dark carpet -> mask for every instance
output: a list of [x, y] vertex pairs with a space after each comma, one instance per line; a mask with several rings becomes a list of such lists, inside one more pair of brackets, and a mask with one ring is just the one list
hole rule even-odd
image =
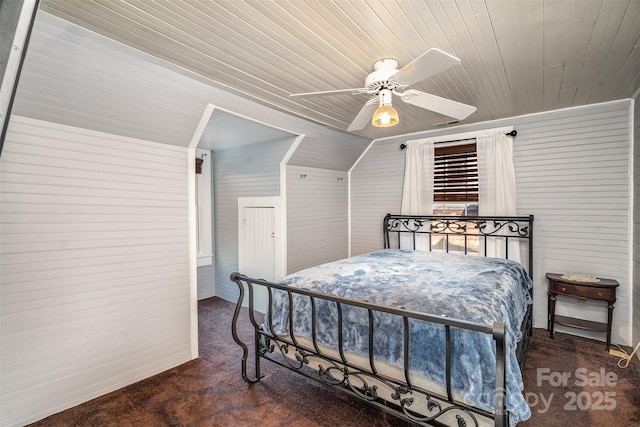
[[[262, 365], [263, 381], [253, 385], [243, 383], [240, 373], [241, 350], [232, 339], [230, 326], [234, 305], [216, 297], [199, 302], [200, 359], [192, 361], [158, 375], [131, 385], [39, 421], [34, 426], [296, 426], [391, 426], [404, 427], [408, 424], [339, 392], [266, 361]], [[617, 359], [604, 352], [604, 343], [559, 333], [551, 341], [544, 330], [537, 329], [531, 339], [524, 370], [525, 395], [532, 410], [532, 419], [517, 425], [522, 427], [574, 426], [640, 426], [640, 361], [634, 358], [626, 369], [617, 367]], [[252, 337], [250, 329], [243, 327], [242, 336]]]

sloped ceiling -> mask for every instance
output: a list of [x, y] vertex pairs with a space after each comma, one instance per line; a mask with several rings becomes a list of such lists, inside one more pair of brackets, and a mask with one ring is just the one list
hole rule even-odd
[[[253, 1], [179, 0], [41, 0], [41, 9], [86, 28], [196, 73], [247, 97], [327, 126], [345, 130], [368, 98], [364, 95], [343, 95], [292, 100], [287, 95], [294, 93], [362, 87], [373, 63], [379, 58], [395, 58], [402, 67], [429, 49], [435, 47], [461, 58], [461, 64], [417, 84], [413, 88], [475, 106], [478, 110], [462, 123], [470, 123], [631, 97], [640, 85], [640, 0], [601, 1], [595, 0], [458, 0], [427, 1], [415, 0], [295, 0]], [[401, 124], [387, 130], [369, 126], [357, 133], [370, 139], [434, 129], [451, 118], [397, 102]]]
[[206, 149], [214, 151], [220, 150], [267, 141], [288, 138], [294, 139], [297, 135], [241, 117], [236, 115], [215, 109], [203, 132], [199, 143], [198, 148]]

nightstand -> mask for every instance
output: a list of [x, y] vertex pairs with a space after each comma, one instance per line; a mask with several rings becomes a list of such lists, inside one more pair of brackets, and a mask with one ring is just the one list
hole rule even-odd
[[[555, 322], [556, 323], [571, 327], [602, 332], [606, 332], [606, 350], [609, 350], [611, 342], [612, 318], [613, 310], [616, 299], [616, 288], [620, 285], [616, 280], [599, 278], [599, 282], [588, 282], [564, 279], [561, 274], [547, 273], [546, 276], [549, 281], [548, 300], [548, 322], [547, 329], [550, 333], [550, 338], [553, 339]], [[607, 323], [603, 323], [569, 317], [565, 316], [555, 315], [555, 305], [557, 296], [570, 297], [578, 299], [583, 301], [588, 300], [603, 301], [607, 303], [608, 312]]]

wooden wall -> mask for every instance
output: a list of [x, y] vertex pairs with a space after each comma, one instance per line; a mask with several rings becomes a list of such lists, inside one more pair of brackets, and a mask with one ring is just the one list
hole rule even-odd
[[315, 265], [344, 258], [348, 255], [348, 173], [344, 171], [297, 166], [287, 166], [287, 217], [288, 273], [294, 272]]
[[[184, 162], [180, 175], [185, 192], [174, 210], [184, 224], [170, 231], [185, 240], [184, 250], [170, 260], [188, 260], [188, 213], [180, 203], [187, 203], [187, 150], [205, 108], [212, 101], [219, 108], [299, 134], [307, 135], [314, 144], [301, 159], [326, 161], [326, 157], [317, 155], [324, 141], [330, 141], [331, 157], [352, 164], [368, 141], [363, 138], [330, 129], [270, 108], [227, 91], [211, 82], [178, 67], [39, 11], [13, 109], [14, 114], [77, 129], [100, 132], [102, 142], [123, 148], [119, 156], [111, 152], [107, 161], [113, 163], [113, 168], [100, 174], [101, 184], [111, 181], [121, 183], [120, 173], [130, 176], [149, 171], [148, 166], [138, 161], [140, 172], [130, 174], [127, 168], [119, 164], [138, 158], [139, 144], [150, 144], [165, 153], [180, 153]], [[216, 268], [201, 268], [197, 278], [202, 282], [215, 280], [222, 297], [236, 299], [228, 290], [230, 272], [237, 270], [237, 196], [278, 196], [281, 188], [280, 163], [292, 141], [283, 141], [263, 147], [244, 148], [238, 152], [221, 153], [220, 158], [230, 160], [225, 166], [218, 165], [218, 171], [224, 171], [217, 190], [223, 202], [215, 207], [221, 216], [216, 226]], [[126, 359], [121, 360], [122, 377], [109, 370], [101, 370], [102, 377], [87, 368], [73, 377], [52, 368], [46, 376], [29, 376], [31, 372], [42, 372], [53, 364], [66, 361], [31, 360], [30, 372], [20, 369], [2, 379], [3, 390], [18, 399], [34, 391], [24, 402], [22, 412], [12, 414], [12, 420], [35, 420], [78, 403], [78, 395], [72, 392], [56, 393], [55, 399], [37, 397], [38, 387], [76, 388], [85, 400], [150, 375], [155, 368], [175, 366], [187, 358], [175, 357], [170, 364], [163, 348], [156, 351], [157, 363], [150, 363], [140, 357], [136, 364]], [[138, 334], [153, 333], [157, 322], [139, 322], [139, 316], [122, 315], [118, 320], [124, 334], [131, 330]], [[33, 292], [22, 296], [24, 306], [32, 300], [53, 310], [65, 310], [65, 302], [52, 295]], [[153, 277], [162, 287], [165, 280], [178, 280], [174, 271], [166, 268], [172, 265], [162, 257], [151, 259], [159, 268]], [[121, 300], [138, 297], [137, 288], [121, 286], [117, 297]], [[3, 423], [8, 418], [16, 401], [3, 397]], [[110, 215], [91, 216], [95, 227], [102, 220], [108, 228]], [[24, 186], [15, 191], [28, 193], [31, 175], [23, 173]], [[185, 310], [179, 322], [195, 321], [196, 313]], [[30, 328], [28, 319], [15, 318], [14, 328]], [[159, 220], [164, 219], [165, 199], [157, 201]], [[85, 274], [100, 275], [99, 263], [94, 271], [87, 267]], [[20, 281], [24, 290], [32, 286], [30, 279]], [[140, 281], [146, 283], [147, 270], [140, 270]], [[85, 353], [86, 363], [99, 363], [91, 360], [93, 353]], [[159, 174], [144, 176], [144, 182], [153, 181]], [[94, 388], [75, 387], [79, 383], [92, 383]], [[161, 186], [168, 181], [160, 177], [154, 185]], [[261, 164], [268, 164], [269, 170], [265, 175], [261, 169]], [[55, 272], [65, 278], [65, 268], [61, 267]], [[190, 279], [187, 272], [181, 279], [187, 286]], [[179, 353], [183, 347], [167, 340]], [[2, 335], [2, 348], [10, 348], [4, 344], [9, 335]], [[107, 293], [104, 297], [107, 305], [114, 297]], [[189, 341], [189, 334], [181, 330], [182, 339]], [[181, 300], [172, 310], [183, 310]], [[73, 190], [75, 183], [68, 180], [64, 182]], [[140, 225], [148, 237], [154, 233]], [[98, 187], [95, 194], [100, 196], [105, 188]], [[89, 193], [92, 183], [87, 182], [85, 191]], [[127, 275], [129, 283], [139, 280]], [[170, 320], [178, 323], [171, 310]], [[121, 141], [133, 141], [130, 147]], [[153, 342], [146, 351], [154, 351]], [[158, 156], [148, 156], [152, 163]], [[54, 360], [60, 352], [50, 354]], [[108, 357], [111, 350], [107, 348], [104, 352]], [[156, 227], [154, 218], [149, 224]], [[64, 247], [66, 240], [57, 246]], [[59, 191], [65, 186], [60, 182]]]
[[323, 169], [345, 171], [349, 170], [371, 141], [354, 135], [349, 139], [348, 134], [336, 131], [333, 135], [322, 138], [306, 135], [287, 164], [295, 166], [305, 166]]
[[191, 357], [188, 233], [187, 149], [13, 116], [0, 162], [1, 250], [0, 297], [0, 374], [2, 386], [0, 411], [3, 425], [23, 425], [188, 361]]
[[212, 103], [219, 108], [295, 134], [305, 134], [311, 146], [300, 151], [301, 161], [311, 161], [313, 167], [326, 167], [327, 158], [347, 164], [346, 169], [356, 160], [369, 140], [353, 134], [337, 131], [240, 96], [215, 83], [162, 60], [111, 40], [40, 10], [34, 28], [13, 112], [20, 115], [58, 123], [184, 147], [188, 146], [207, 104]]
[[[351, 253], [356, 254], [379, 248], [382, 244], [380, 227], [384, 213], [400, 211], [405, 152], [399, 151], [399, 143], [412, 139], [513, 125], [518, 133], [514, 145], [514, 158], [518, 191], [517, 202], [519, 215], [535, 214], [535, 309], [536, 327], [546, 327], [546, 272], [565, 273], [585, 273], [618, 280], [620, 284], [614, 316], [613, 342], [629, 343], [631, 323], [630, 226], [631, 193], [630, 172], [630, 157], [632, 146], [630, 139], [629, 100], [549, 112], [401, 137], [375, 141], [351, 172]], [[606, 310], [597, 304], [582, 304], [562, 300], [557, 313], [604, 321]]]
[[210, 264], [212, 265], [202, 266], [197, 268], [197, 284], [198, 292], [197, 299], [200, 300], [208, 298], [215, 296], [215, 263]]
[[216, 284], [216, 296], [232, 301], [237, 300], [238, 292], [236, 285], [229, 278], [232, 272], [238, 271], [238, 197], [280, 196], [280, 162], [296, 138], [292, 137], [268, 142], [245, 145], [235, 148], [217, 151], [213, 152], [214, 192], [214, 226], [216, 234], [214, 243]]
[[[633, 241], [632, 245], [633, 257], [632, 264], [633, 288], [632, 301], [633, 323], [633, 345], [640, 343], [640, 88], [636, 93], [634, 100], [633, 119], [633, 213]], [[637, 353], [638, 358], [640, 359], [640, 353]]]

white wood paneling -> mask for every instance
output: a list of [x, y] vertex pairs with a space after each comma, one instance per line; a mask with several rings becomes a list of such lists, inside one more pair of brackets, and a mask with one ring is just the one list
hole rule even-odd
[[[381, 222], [385, 213], [400, 211], [405, 152], [399, 150], [399, 144], [408, 140], [511, 125], [519, 132], [514, 143], [514, 160], [516, 173], [518, 214], [535, 214], [535, 255], [534, 288], [536, 327], [546, 327], [546, 272], [586, 273], [618, 280], [620, 284], [613, 322], [613, 342], [630, 343], [631, 289], [629, 242], [630, 236], [630, 168], [629, 101], [621, 101], [580, 108], [567, 109], [438, 131], [376, 141], [351, 172], [351, 246], [353, 255], [382, 247]], [[600, 320], [605, 313], [598, 305], [565, 303], [559, 304], [559, 312]]]
[[356, 144], [354, 139], [345, 134], [338, 134], [334, 137], [321, 139], [312, 137], [305, 137], [299, 147], [288, 162], [289, 165], [300, 166], [306, 166], [314, 168], [338, 170], [339, 171], [348, 171], [371, 141], [359, 137], [359, 142]]
[[216, 295], [230, 301], [236, 301], [238, 297], [238, 288], [229, 278], [232, 272], [238, 271], [238, 205], [237, 198], [242, 197], [267, 197], [280, 195], [280, 162], [296, 138], [292, 137], [284, 139], [251, 144], [213, 152], [214, 190], [214, 225], [216, 232], [215, 241]]
[[[214, 104], [216, 109], [199, 148], [216, 150], [230, 147], [235, 141], [239, 144], [280, 138], [285, 132], [276, 130], [285, 129], [294, 134], [304, 134], [322, 141], [342, 141], [336, 155], [344, 152], [345, 156], [352, 159], [352, 151], [362, 149], [368, 142], [363, 138], [335, 130], [266, 106], [264, 102], [247, 99], [228, 87], [217, 85], [210, 80], [148, 54], [121, 44], [44, 12], [39, 11], [16, 97], [13, 112], [20, 115], [73, 126], [178, 146], [187, 147], [207, 105]], [[278, 129], [269, 129], [245, 119], [266, 123]]]
[[[546, 300], [544, 274], [548, 272], [585, 273], [618, 280], [620, 287], [614, 313], [614, 342], [629, 344], [630, 334], [631, 287], [629, 243], [630, 235], [630, 180], [629, 160], [631, 151], [628, 102], [604, 104], [599, 108], [567, 110], [523, 119], [515, 122], [519, 132], [514, 152], [518, 191], [518, 211], [526, 213], [530, 212], [536, 214], [536, 280], [543, 282], [535, 296], [537, 318], [541, 320]], [[557, 312], [600, 321], [607, 319], [602, 306], [563, 300]], [[601, 339], [601, 334], [590, 335]]]
[[1, 407], [2, 425], [20, 425], [33, 421], [185, 362], [191, 358], [188, 239], [187, 149], [116, 136], [14, 116], [0, 161], [1, 245], [0, 375], [2, 384]]
[[292, 166], [287, 166], [287, 212], [288, 256], [287, 268], [289, 273], [312, 266], [346, 257], [348, 252], [348, 172], [306, 167]]
[[[338, 129], [346, 129], [366, 100], [365, 96], [344, 95], [297, 99], [288, 98], [288, 94], [361, 87], [374, 62], [382, 58], [395, 58], [402, 67], [431, 48], [439, 48], [461, 58], [461, 64], [415, 84], [417, 89], [478, 107], [464, 123], [473, 123], [543, 111], [629, 98], [640, 85], [640, 48], [640, 2], [636, 0], [521, 0], [517, 1], [457, 0], [408, 1], [404, 0], [330, 1], [305, 0], [237, 1], [175, 1], [151, 2], [145, 0], [95, 1], [42, 0], [42, 9], [79, 25], [211, 79], [221, 85], [283, 110]], [[436, 129], [435, 124], [451, 120], [441, 115], [397, 101], [401, 123], [391, 128], [375, 128], [370, 125], [358, 133], [370, 139]]]
[[269, 126], [257, 121], [249, 120], [244, 117], [226, 112], [219, 108], [216, 108], [211, 115], [201, 138], [198, 144], [198, 148], [218, 151], [236, 147], [240, 145], [246, 145], [261, 142], [280, 139], [291, 136], [291, 133], [286, 131]]
[[375, 141], [370, 148], [350, 172], [350, 229], [351, 241], [350, 256], [368, 252], [383, 247], [382, 220], [387, 213], [399, 213], [401, 209], [405, 154], [399, 147], [401, 141], [393, 142], [381, 142]]
[[199, 300], [209, 298], [215, 296], [215, 264], [210, 264], [212, 265], [202, 266], [197, 268], [197, 286], [198, 292], [197, 299]]
[[[633, 258], [632, 272], [633, 284], [632, 309], [633, 315], [633, 344], [636, 345], [640, 340], [640, 87], [634, 99], [633, 107], [633, 211], [633, 240], [632, 244]], [[637, 355], [640, 359], [640, 354]]]

